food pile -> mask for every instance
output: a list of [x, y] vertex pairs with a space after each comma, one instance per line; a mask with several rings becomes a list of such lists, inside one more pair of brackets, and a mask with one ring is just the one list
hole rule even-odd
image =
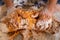
[[[1, 19], [0, 22], [1, 27], [0, 28], [1, 32], [6, 33], [8, 36], [9, 37], [8, 40], [37, 40], [35, 36], [35, 33], [40, 36], [39, 33], [45, 33], [52, 34], [52, 35], [59, 31], [60, 26], [59, 28], [60, 24], [60, 23], [54, 19], [54, 18], [51, 11], [50, 10], [50, 9], [45, 6], [44, 5], [44, 9], [43, 7], [39, 8], [37, 9], [39, 10], [36, 10], [32, 7], [31, 7], [27, 9], [24, 8], [26, 5], [24, 7], [20, 8], [16, 8], [13, 12], [9, 13], [10, 14], [6, 16]], [[27, 7], [28, 7], [29, 6], [27, 6]], [[40, 9], [41, 9], [41, 10], [40, 11]], [[42, 36], [41, 35], [41, 37], [42, 37]]]
[[[60, 24], [57, 23], [59, 22], [54, 21], [53, 17], [50, 17], [47, 15], [40, 14], [40, 11], [36, 10], [32, 10], [32, 9], [27, 10], [20, 8], [18, 9], [16, 9], [16, 10], [5, 17], [1, 19], [1, 23], [5, 25], [6, 26], [1, 27], [1, 31], [7, 33], [10, 37], [10, 39], [15, 39], [13, 38], [17, 36], [16, 35], [20, 34], [18, 33], [22, 34], [23, 38], [24, 39], [28, 40], [29, 39], [32, 34], [32, 31], [35, 31], [39, 33], [39, 32], [43, 32], [53, 34], [54, 34], [59, 30], [56, 30], [60, 27], [58, 27]], [[27, 37], [28, 35], [29, 38], [25, 38], [25, 35]], [[47, 18], [48, 18], [48, 19], [47, 20]], [[45, 23], [44, 24], [44, 22], [45, 22]], [[55, 28], [55, 26], [56, 26], [56, 27]], [[25, 32], [26, 32], [26, 33], [25, 34]]]
[[52, 21], [52, 17], [48, 16], [50, 15], [44, 14], [40, 14], [40, 11], [34, 10], [26, 10], [22, 9], [18, 9], [16, 10], [9, 15], [2, 19], [1, 22], [5, 23], [8, 27], [9, 29], [9, 33], [11, 31], [15, 31], [19, 29], [27, 29], [31, 30], [37, 28], [40, 30], [45, 30], [49, 27], [51, 26]]

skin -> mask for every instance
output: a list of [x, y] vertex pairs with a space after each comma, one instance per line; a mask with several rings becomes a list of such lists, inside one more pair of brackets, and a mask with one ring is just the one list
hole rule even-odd
[[46, 18], [46, 20], [52, 17], [53, 12], [55, 11], [55, 7], [57, 2], [57, 0], [47, 0], [49, 1], [46, 7], [41, 11], [40, 10], [40, 15], [41, 15], [43, 16], [39, 19], [45, 20]]
[[53, 11], [54, 11], [54, 7], [55, 7], [58, 0], [48, 0], [49, 2], [47, 6], [48, 8], [48, 10]]
[[12, 0], [4, 0], [5, 3], [7, 7], [12, 7], [13, 5]]

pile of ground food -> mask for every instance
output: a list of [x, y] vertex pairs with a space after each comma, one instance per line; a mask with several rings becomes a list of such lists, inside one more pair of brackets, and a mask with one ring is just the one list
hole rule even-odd
[[[1, 24], [0, 30], [5, 33], [9, 36], [9, 40], [21, 40], [19, 39], [24, 40], [31, 40], [29, 39], [34, 40], [36, 39], [37, 40], [37, 38], [34, 38], [39, 35], [40, 37], [39, 33], [43, 33], [54, 34], [59, 31], [59, 29], [60, 23], [54, 20], [54, 18], [49, 16], [45, 14], [43, 15], [44, 14], [40, 14], [40, 11], [32, 9], [28, 9], [28, 10], [20, 8], [16, 9], [16, 10], [12, 12], [8, 15], [5, 17], [1, 19], [1, 23], [0, 26]], [[18, 37], [22, 37], [22, 39], [20, 38]], [[35, 31], [36, 34], [34, 34]], [[35, 37], [35, 35], [36, 35], [36, 36]]]
[[[60, 24], [57, 20], [56, 22], [56, 20], [51, 14], [50, 16], [51, 12], [52, 11], [49, 11], [46, 7], [46, 5], [42, 5], [38, 4], [41, 2], [37, 3], [32, 2], [34, 5], [31, 5], [25, 4], [22, 6], [17, 5], [16, 8], [17, 9], [12, 12], [8, 13], [8, 15], [4, 17], [0, 20], [0, 30], [2, 33], [3, 35], [4, 33], [6, 34], [2, 36], [5, 36], [3, 38], [7, 37], [6, 38], [6, 40], [49, 40], [47, 39], [51, 40], [55, 40], [54, 39], [53, 35], [59, 32], [60, 26], [59, 28]], [[40, 7], [43, 6], [45, 7]], [[30, 2], [32, 1], [28, 1]], [[42, 10], [43, 9], [45, 10]], [[11, 10], [10, 9], [10, 11], [11, 11]]]

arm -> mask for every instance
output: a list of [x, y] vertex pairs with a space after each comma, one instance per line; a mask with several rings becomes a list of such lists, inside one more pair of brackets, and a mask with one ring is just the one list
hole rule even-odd
[[[49, 0], [49, 2], [47, 6], [41, 11], [40, 10], [40, 15], [42, 15], [43, 19], [42, 17], [43, 20], [51, 18], [52, 18], [53, 13], [55, 10], [54, 9], [56, 5], [57, 1], [58, 0]], [[44, 17], [43, 18], [43, 16], [44, 16]], [[46, 18], [46, 16], [47, 16], [47, 17]], [[46, 19], [44, 19], [44, 18], [45, 18]]]
[[55, 5], [56, 4], [58, 0], [47, 0], [49, 1], [49, 5]]
[[7, 7], [12, 7], [13, 5], [12, 0], [4, 0], [5, 3]]
[[48, 0], [49, 2], [47, 6], [48, 8], [48, 10], [53, 11], [54, 9], [53, 8], [55, 7], [58, 0]]

